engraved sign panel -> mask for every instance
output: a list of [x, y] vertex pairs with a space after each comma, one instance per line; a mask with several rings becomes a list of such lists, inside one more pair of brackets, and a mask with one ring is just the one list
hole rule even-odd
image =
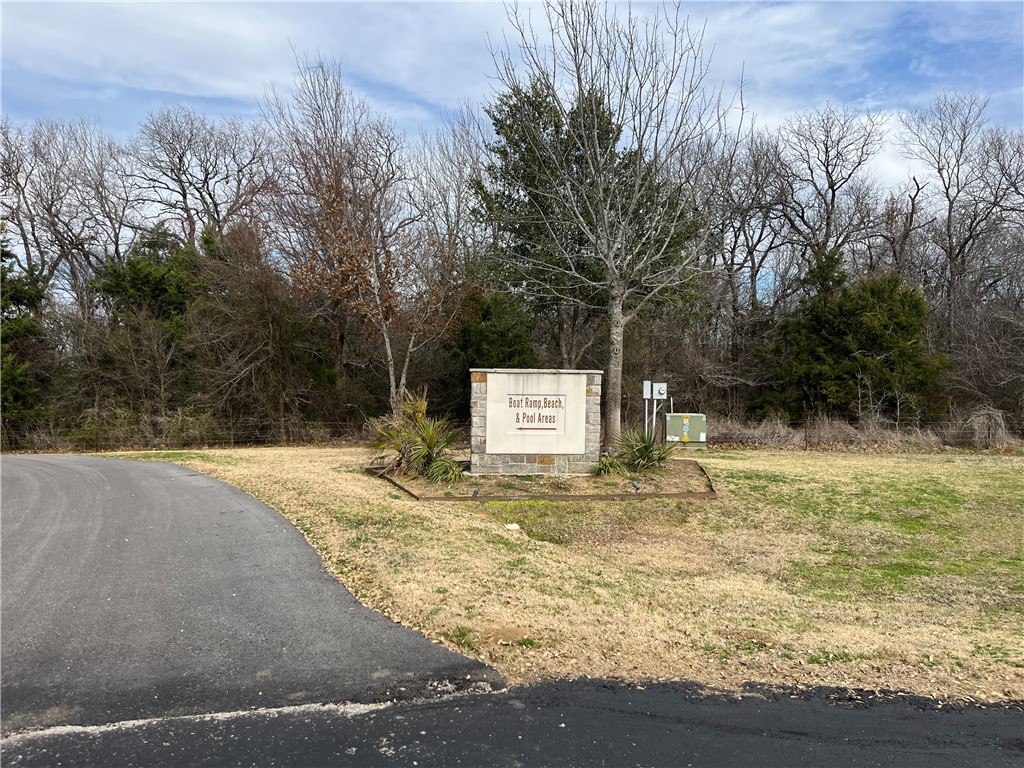
[[586, 408], [586, 375], [551, 373], [490, 373], [488, 379], [486, 453], [491, 454], [581, 454], [585, 452]]
[[552, 433], [565, 434], [565, 410], [566, 396], [562, 394], [509, 394], [508, 399], [508, 407], [506, 433], [525, 432]]

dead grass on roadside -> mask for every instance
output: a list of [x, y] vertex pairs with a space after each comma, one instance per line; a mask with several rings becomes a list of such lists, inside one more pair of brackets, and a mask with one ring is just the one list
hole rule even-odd
[[494, 665], [512, 683], [580, 675], [641, 680], [685, 678], [728, 689], [749, 681], [783, 685], [828, 685], [897, 690], [949, 700], [1024, 700], [1024, 571], [1024, 508], [1020, 504], [1024, 457], [980, 455], [859, 456], [756, 452], [711, 452], [701, 457], [720, 494], [719, 501], [653, 500], [621, 502], [420, 503], [361, 471], [373, 454], [361, 448], [268, 448], [209, 452], [182, 462], [243, 489], [284, 513], [300, 529], [335, 574], [366, 604], [436, 640]]

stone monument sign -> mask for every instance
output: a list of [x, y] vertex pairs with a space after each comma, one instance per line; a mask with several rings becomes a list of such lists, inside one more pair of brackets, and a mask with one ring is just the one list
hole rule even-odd
[[600, 400], [602, 371], [531, 369], [472, 369], [471, 374], [471, 473], [491, 474], [586, 473], [598, 459], [600, 452]]

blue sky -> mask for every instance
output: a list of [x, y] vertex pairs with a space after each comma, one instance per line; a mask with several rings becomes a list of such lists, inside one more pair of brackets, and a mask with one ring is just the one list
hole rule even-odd
[[[168, 105], [189, 104], [210, 115], [255, 116], [267, 83], [288, 84], [295, 70], [294, 52], [340, 58], [349, 85], [411, 134], [435, 127], [444, 111], [467, 101], [484, 102], [492, 91], [494, 66], [487, 44], [500, 45], [510, 30], [503, 5], [492, 2], [431, 3], [371, 2], [362, 3], [136, 2], [109, 3], [5, 2], [0, 9], [2, 28], [2, 112], [14, 122], [89, 117], [117, 136], [130, 135], [148, 112]], [[814, 108], [829, 100], [885, 112], [927, 102], [941, 89], [974, 90], [991, 95], [989, 119], [1013, 127], [1024, 128], [1024, 2], [833, 2], [712, 2], [684, 4], [692, 25], [706, 25], [705, 45], [713, 51], [712, 75], [731, 90], [744, 72], [746, 100], [762, 124], [775, 125], [794, 112]], [[633, 7], [642, 12], [651, 7], [638, 1]], [[522, 9], [541, 10], [525, 2]]]

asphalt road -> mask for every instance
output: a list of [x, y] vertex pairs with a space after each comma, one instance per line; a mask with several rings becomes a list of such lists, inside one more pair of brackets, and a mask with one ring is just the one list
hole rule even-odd
[[75, 457], [4, 457], [0, 459], [2, 504], [2, 718], [0, 761], [5, 766], [861, 766], [1024, 766], [1024, 712], [1017, 706], [961, 709], [922, 699], [823, 689], [790, 693], [752, 686], [742, 698], [724, 697], [689, 683], [632, 685], [587, 680], [558, 682], [502, 691], [499, 676], [359, 606], [327, 573], [299, 534], [277, 513], [230, 487], [175, 466]]
[[107, 729], [67, 729], [19, 735], [0, 749], [5, 766], [149, 766], [156, 768], [187, 766], [291, 766], [555, 766], [809, 766], [850, 766], [1019, 768], [1024, 762], [1024, 714], [1013, 709], [934, 709], [934, 702], [902, 698], [848, 701], [844, 692], [818, 690], [797, 698], [749, 696], [739, 700], [710, 696], [697, 687], [670, 683], [638, 688], [591, 681], [549, 683], [490, 695], [465, 695], [443, 700], [400, 703], [376, 709], [309, 707], [129, 724]]
[[482, 681], [501, 687], [504, 681], [488, 667], [452, 652], [360, 605], [327, 571], [300, 533], [276, 511], [224, 483], [175, 465], [74, 456], [3, 456], [0, 460], [0, 597], [0, 667], [3, 733], [55, 725], [93, 725], [134, 719], [338, 701], [361, 702], [421, 697], [437, 690], [464, 689]]

